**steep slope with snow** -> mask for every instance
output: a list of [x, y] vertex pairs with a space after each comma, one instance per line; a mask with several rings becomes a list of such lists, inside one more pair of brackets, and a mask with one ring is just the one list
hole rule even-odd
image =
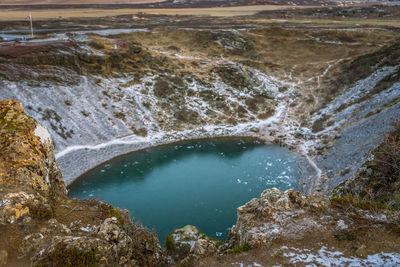
[[[156, 31], [138, 30], [133, 32], [103, 31], [95, 35], [80, 32], [70, 35], [69, 40], [8, 45], [1, 45], [0, 52], [1, 98], [14, 98], [22, 102], [28, 113], [49, 129], [55, 142], [55, 153], [67, 183], [98, 164], [118, 155], [143, 148], [184, 139], [218, 136], [249, 135], [275, 142], [282, 142], [303, 155], [303, 191], [308, 192], [330, 188], [353, 173], [341, 173], [352, 162], [362, 163], [369, 150], [378, 145], [381, 138], [398, 111], [398, 86], [396, 82], [386, 83], [381, 82], [396, 74], [399, 68], [394, 62], [386, 60], [396, 49], [394, 33], [386, 32], [344, 30], [340, 31], [285, 29], [272, 27], [266, 28], [227, 30], [161, 29]], [[371, 138], [359, 138], [367, 134]], [[363, 149], [354, 149], [361, 144]], [[363, 71], [357, 74], [361, 65]]]
[[393, 128], [392, 123], [400, 119], [400, 67], [399, 63], [400, 55], [400, 45], [398, 42], [393, 45], [383, 48], [376, 52], [365, 55], [351, 62], [345, 67], [345, 71], [351, 73], [354, 68], [357, 72], [351, 82], [342, 86], [337, 96], [316, 113], [313, 119], [314, 123], [314, 131], [320, 136], [327, 135], [326, 143], [317, 147], [322, 155], [317, 157], [317, 164], [323, 171], [325, 175], [322, 185], [326, 190], [331, 190], [343, 181], [353, 176], [365, 161], [372, 150], [383, 141], [384, 136]]

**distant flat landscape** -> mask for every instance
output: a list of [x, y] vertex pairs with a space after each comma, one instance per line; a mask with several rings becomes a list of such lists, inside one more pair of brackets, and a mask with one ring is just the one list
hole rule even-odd
[[[26, 11], [28, 10], [0, 9], [0, 21], [20, 20], [24, 20], [26, 16], [30, 13], [34, 20], [42, 20], [58, 18], [89, 17], [101, 17], [134, 14], [140, 12], [154, 14], [177, 15], [196, 15], [198, 16], [202, 15], [221, 16], [235, 16], [252, 15], [261, 11], [294, 8], [293, 6], [263, 5], [254, 5], [252, 6], [226, 7], [214, 8], [190, 8], [168, 9], [144, 9], [140, 8], [114, 9], [97, 9], [93, 8], [87, 9], [49, 9]], [[305, 6], [299, 6], [295, 8], [305, 8]]]
[[164, 1], [166, 0], [111, 0], [113, 1], [107, 0], [84, 0], [86, 1], [78, 0], [13, 0], [15, 1], [7, 0], [0, 0], [0, 5], [59, 5], [82, 4], [136, 4], [151, 3], [155, 3]]

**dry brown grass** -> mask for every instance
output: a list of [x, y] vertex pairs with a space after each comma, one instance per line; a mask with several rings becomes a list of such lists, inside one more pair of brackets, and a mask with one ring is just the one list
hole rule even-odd
[[[30, 11], [24, 10], [2, 9], [0, 11], [0, 21], [19, 20], [24, 20], [27, 15], [31, 13], [34, 20], [42, 20], [58, 18], [60, 17], [65, 18], [79, 17], [83, 18], [92, 17], [100, 17], [135, 14], [141, 12], [149, 14], [153, 13], [157, 14], [174, 15], [184, 15], [207, 16], [207, 15], [214, 16], [236, 16], [251, 15], [264, 10], [276, 10], [289, 8], [293, 8], [293, 6], [262, 5], [261, 5], [257, 5], [253, 6], [233, 7], [211, 8], [193, 8], [171, 9], [61, 9], [39, 10], [34, 10]], [[303, 7], [295, 7], [298, 8], [305, 8]]]
[[322, 25], [326, 24], [337, 25], [351, 25], [374, 26], [387, 26], [400, 28], [400, 20], [387, 20], [365, 19], [345, 19], [341, 20], [327, 19], [315, 19], [309, 18], [311, 19], [250, 19], [246, 21], [256, 23], [287, 23], [310, 24], [315, 24]]
[[[55, 5], [53, 4], [60, 5], [82, 4], [82, 0], [3, 0], [0, 4], [1, 5], [43, 5], [41, 4], [50, 5]], [[83, 4], [131, 4], [152, 3], [161, 2], [165, 0], [116, 0], [112, 1], [106, 0], [85, 0]]]

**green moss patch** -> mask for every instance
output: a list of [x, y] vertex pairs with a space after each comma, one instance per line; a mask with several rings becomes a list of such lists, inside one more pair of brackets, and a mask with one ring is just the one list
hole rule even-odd
[[65, 248], [63, 244], [58, 244], [53, 252], [43, 261], [36, 266], [72, 266], [76, 267], [91, 266], [99, 266], [99, 260], [96, 256], [97, 248], [93, 248], [88, 250], [82, 250], [76, 247], [70, 248]]
[[108, 218], [115, 217], [121, 226], [123, 228], [125, 224], [125, 219], [121, 214], [120, 210], [116, 208], [111, 205], [103, 203], [103, 211], [104, 209], [107, 214], [106, 215]]

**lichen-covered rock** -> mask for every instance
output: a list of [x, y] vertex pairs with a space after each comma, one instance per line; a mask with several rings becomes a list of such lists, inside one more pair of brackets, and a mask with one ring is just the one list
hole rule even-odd
[[302, 238], [312, 231], [321, 231], [324, 226], [317, 224], [318, 218], [313, 216], [313, 213], [307, 213], [312, 210], [316, 211], [324, 209], [328, 204], [327, 200], [322, 198], [317, 199], [320, 201], [315, 201], [316, 197], [306, 197], [293, 190], [288, 190], [283, 192], [276, 188], [272, 188], [264, 191], [259, 198], [255, 198], [237, 209], [237, 223], [231, 230], [228, 237], [228, 242], [230, 247], [242, 246], [246, 243], [252, 247], [256, 246], [267, 245], [277, 239], [289, 239], [293, 240]]
[[196, 227], [191, 225], [188, 225], [180, 229], [175, 230], [167, 236], [165, 247], [166, 247], [168, 255], [176, 262], [184, 263], [188, 263], [194, 259], [212, 255], [216, 253], [219, 247], [222, 243], [219, 241], [211, 239], [204, 234], [199, 231]]
[[[299, 193], [293, 190], [288, 190], [283, 192], [276, 188], [272, 188], [264, 191], [259, 198], [255, 198], [237, 209], [237, 222], [230, 232], [228, 238], [228, 245], [231, 248], [247, 245], [254, 247], [270, 245], [277, 240], [290, 242], [294, 242], [306, 239], [312, 236], [323, 236], [330, 237], [334, 236], [338, 240], [355, 240], [357, 223], [354, 219], [364, 213], [360, 210], [356, 211], [357, 216], [350, 216], [343, 210], [334, 206], [330, 200], [321, 196], [312, 195], [310, 196], [303, 196]], [[361, 217], [374, 221], [378, 221], [378, 216], [373, 216], [365, 214]], [[383, 221], [389, 222], [385, 215]]]
[[33, 119], [26, 115], [21, 104], [13, 100], [4, 100], [0, 102], [0, 148], [0, 185], [7, 188], [8, 192], [16, 190], [30, 193], [34, 192], [45, 197], [65, 197], [66, 191], [62, 176], [54, 157], [53, 144], [46, 129], [40, 125]]
[[85, 200], [71, 199], [67, 197], [62, 175], [54, 158], [53, 143], [47, 130], [25, 114], [21, 104], [13, 100], [2, 100], [0, 104], [0, 224], [2, 237], [0, 241], [0, 264], [7, 264], [13, 266], [27, 266], [31, 265], [50, 266], [88, 266], [92, 265], [147, 266], [165, 266], [166, 258], [162, 252], [155, 234], [132, 222], [127, 211], [122, 211], [107, 204], [94, 200]]
[[[395, 252], [395, 257], [399, 257], [398, 229], [399, 215], [398, 211], [360, 209], [355, 202], [341, 201], [316, 195], [303, 196], [294, 190], [281, 191], [275, 188], [264, 191], [259, 198], [255, 198], [237, 209], [237, 220], [236, 224], [229, 233], [227, 243], [223, 251], [229, 254], [244, 252], [253, 248], [257, 249], [235, 256], [231, 259], [227, 256], [226, 262], [242, 262], [247, 265], [256, 258], [265, 266], [285, 265], [321, 264], [321, 261], [309, 261], [310, 255], [315, 254], [317, 258], [322, 256], [321, 250], [328, 248], [334, 253], [327, 258], [331, 259], [338, 255], [342, 258], [338, 262], [340, 266], [347, 263], [345, 257], [356, 258], [364, 258], [385, 251]], [[226, 266], [230, 264], [222, 264], [217, 260], [214, 264], [204, 261], [199, 266]], [[388, 265], [395, 265], [396, 260], [389, 261]], [[297, 257], [296, 261], [287, 260], [291, 257]], [[290, 250], [283, 254], [282, 250]]]
[[45, 199], [39, 195], [29, 194], [23, 191], [15, 193], [9, 193], [4, 196], [0, 203], [0, 223], [9, 223], [11, 224], [21, 220], [28, 223], [31, 219], [31, 217], [48, 217], [51, 213], [51, 207]]
[[[153, 249], [158, 247], [155, 235], [148, 235], [147, 240], [150, 245], [145, 247], [149, 254], [147, 259], [143, 260], [143, 257], [137, 257], [143, 252], [139, 250], [134, 250], [136, 239], [123, 229], [116, 217], [106, 218], [102, 224], [89, 228], [81, 228], [81, 234], [76, 234], [67, 226], [58, 222], [54, 219], [49, 220], [45, 226], [37, 233], [26, 236], [19, 251], [20, 258], [33, 253], [31, 261], [37, 264], [56, 266], [62, 265], [69, 260], [78, 264], [82, 262], [88, 263], [109, 265], [113, 264], [133, 266], [153, 266], [162, 265], [162, 256], [159, 251]], [[74, 258], [79, 255], [78, 259]]]

